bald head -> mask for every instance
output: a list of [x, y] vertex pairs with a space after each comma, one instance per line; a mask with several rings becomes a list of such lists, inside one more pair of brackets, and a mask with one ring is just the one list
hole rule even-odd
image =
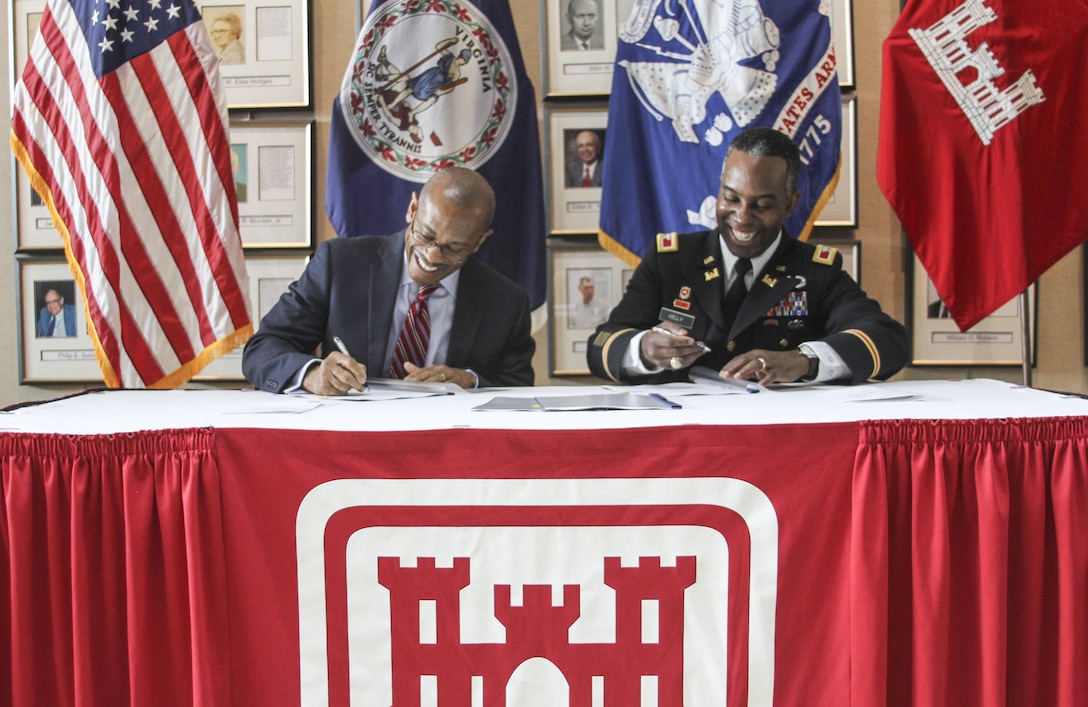
[[575, 147], [578, 156], [582, 162], [588, 165], [592, 163], [598, 159], [600, 151], [600, 137], [596, 132], [587, 130], [579, 132], [576, 136]]
[[494, 216], [496, 202], [494, 192], [486, 180], [474, 171], [461, 167], [449, 167], [435, 173], [424, 185], [420, 193], [420, 203], [429, 203], [440, 195], [441, 200], [458, 210], [475, 216], [479, 231], [486, 231], [490, 226]]
[[479, 248], [491, 233], [490, 225], [495, 211], [495, 195], [487, 181], [470, 169], [452, 167], [437, 172], [425, 183], [418, 196], [414, 192], [406, 217], [405, 246], [408, 257], [408, 271], [413, 280], [421, 285], [435, 283], [460, 269]]

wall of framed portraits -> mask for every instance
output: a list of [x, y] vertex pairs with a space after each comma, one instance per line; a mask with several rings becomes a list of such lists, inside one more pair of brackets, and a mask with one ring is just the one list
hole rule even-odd
[[[330, 110], [367, 7], [364, 0], [285, 0], [274, 4], [235, 0], [207, 6], [204, 15], [228, 60], [241, 62], [223, 66], [231, 101], [232, 143], [237, 154], [236, 184], [247, 196], [240, 209], [255, 308], [301, 269], [314, 245], [334, 235], [323, 212]], [[621, 295], [628, 267], [599, 251], [592, 233], [601, 188], [571, 167], [596, 139], [598, 150], [607, 150], [607, 95], [611, 77], [617, 23], [630, 9], [633, 0], [602, 0], [595, 27], [600, 34], [583, 49], [568, 44], [567, 0], [510, 0], [519, 41], [537, 96], [550, 231], [548, 256], [552, 289], [547, 320], [536, 332], [538, 351], [534, 364], [539, 383], [586, 383], [578, 348], [591, 331], [576, 325], [574, 305], [584, 298], [583, 276], [613, 305]], [[865, 2], [834, 0], [833, 35], [840, 52], [852, 54], [852, 61], [840, 63], [849, 152], [836, 194], [811, 238], [838, 245], [855, 259], [852, 268], [867, 291], [920, 336], [947, 330], [914, 326], [918, 310], [911, 250], [875, 179], [880, 97], [881, 44], [899, 14], [899, 0]], [[78, 338], [61, 343], [38, 341], [36, 325], [50, 288], [72, 305], [64, 283], [71, 277], [60, 258], [59, 239], [14, 165], [0, 172], [0, 190], [12, 197], [0, 200], [0, 215], [9, 225], [9, 266], [0, 269], [0, 326], [0, 404], [52, 397], [101, 383], [82, 371], [93, 366]], [[1081, 253], [1066, 257], [1041, 279], [1034, 295], [1035, 386], [1088, 393], [1086, 291]], [[986, 353], [917, 360], [899, 378], [993, 377], [1019, 383], [1022, 370]], [[44, 0], [14, 0], [0, 19], [9, 46], [2, 59], [9, 81], [3, 90], [7, 98]], [[195, 386], [242, 386], [239, 372], [227, 361], [208, 369]]]

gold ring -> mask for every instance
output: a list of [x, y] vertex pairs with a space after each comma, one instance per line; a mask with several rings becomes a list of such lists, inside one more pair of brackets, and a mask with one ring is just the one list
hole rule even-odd
[[765, 371], [767, 367], [765, 359], [759, 356], [756, 360], [760, 363], [761, 369], [759, 370], [764, 371]]
[[677, 370], [681, 368], [683, 364], [680, 358], [676, 356], [670, 358], [669, 362], [670, 366], [673, 370]]

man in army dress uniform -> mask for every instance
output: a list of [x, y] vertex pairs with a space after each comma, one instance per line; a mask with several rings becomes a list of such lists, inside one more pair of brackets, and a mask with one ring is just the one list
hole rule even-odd
[[909, 344], [905, 328], [882, 311], [842, 269], [842, 258], [834, 248], [798, 242], [781, 229], [798, 202], [797, 184], [801, 166], [799, 152], [788, 137], [770, 128], [752, 128], [738, 135], [729, 148], [724, 164], [716, 209], [718, 229], [688, 234], [658, 234], [657, 249], [641, 262], [620, 302], [590, 339], [586, 357], [593, 374], [611, 380], [646, 383], [686, 380], [689, 366], [697, 364], [719, 370], [721, 377], [754, 380], [764, 384], [802, 380], [860, 382], [873, 378], [884, 379], [899, 371], [908, 361]]

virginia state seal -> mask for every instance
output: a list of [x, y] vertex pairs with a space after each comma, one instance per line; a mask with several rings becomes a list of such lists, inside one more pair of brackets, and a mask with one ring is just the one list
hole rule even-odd
[[342, 85], [340, 99], [345, 121], [363, 152], [380, 167], [397, 177], [423, 183], [437, 170], [453, 165], [478, 169], [501, 147], [513, 121], [517, 87], [512, 59], [501, 37], [474, 5], [448, 0], [394, 0], [383, 5], [368, 16]]

